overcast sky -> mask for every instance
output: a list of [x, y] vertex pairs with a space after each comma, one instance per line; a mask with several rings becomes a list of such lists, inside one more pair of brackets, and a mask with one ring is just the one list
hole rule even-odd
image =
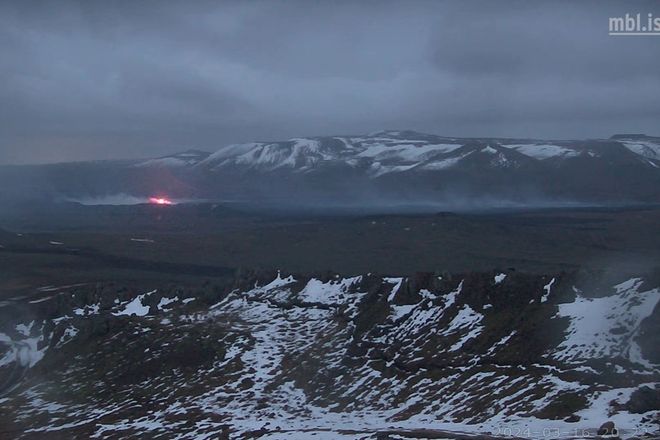
[[617, 132], [641, 132], [660, 135], [660, 37], [608, 37], [608, 17], [636, 13], [660, 15], [660, 2], [410, 2], [315, 2], [304, 1], [233, 2], [171, 1], [53, 2], [7, 1], [0, 2], [0, 164], [157, 156], [189, 148], [215, 150], [229, 143], [286, 139], [297, 136], [359, 134], [384, 129], [408, 129], [453, 136], [491, 136], [565, 138], [606, 137]]

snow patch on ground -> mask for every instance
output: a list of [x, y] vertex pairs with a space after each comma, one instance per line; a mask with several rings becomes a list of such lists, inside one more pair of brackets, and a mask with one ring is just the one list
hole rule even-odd
[[467, 341], [476, 337], [482, 332], [483, 327], [480, 323], [483, 318], [483, 315], [473, 310], [469, 305], [465, 304], [451, 322], [448, 328], [441, 333], [447, 335], [455, 332], [468, 330], [459, 340], [450, 347], [449, 351], [455, 351], [461, 348]]
[[156, 291], [152, 291], [138, 296], [128, 303], [126, 305], [123, 310], [122, 310], [113, 314], [116, 316], [123, 315], [131, 316], [132, 315], [141, 316], [146, 316], [149, 312], [149, 307], [143, 305], [142, 300], [147, 296]]
[[387, 278], [383, 278], [383, 281], [390, 284], [394, 284], [387, 298], [388, 303], [393, 301], [396, 294], [400, 288], [404, 278], [398, 277], [385, 277]]
[[73, 310], [73, 313], [78, 316], [86, 316], [98, 314], [100, 309], [100, 304], [95, 304], [93, 305], [87, 305], [82, 308], [77, 308]]
[[176, 302], [179, 301], [178, 295], [173, 298], [170, 298], [162, 297], [156, 307], [160, 310], [165, 310], [168, 305]]
[[556, 280], [555, 278], [551, 278], [553, 279], [547, 284], [543, 287], [544, 293], [541, 298], [541, 303], [543, 303], [547, 302], [551, 291], [551, 289]]
[[640, 351], [634, 339], [638, 333], [641, 322], [652, 313], [654, 308], [660, 299], [660, 289], [656, 288], [648, 291], [639, 292], [639, 288], [642, 282], [640, 278], [634, 278], [615, 286], [615, 294], [599, 298], [588, 298], [578, 295], [573, 303], [559, 304], [557, 316], [570, 318], [570, 324], [565, 339], [559, 346], [555, 356], [559, 360], [576, 360], [603, 357], [610, 357], [622, 356], [638, 362], [643, 360], [630, 358]]
[[273, 289], [279, 288], [296, 282], [295, 278], [291, 275], [287, 276], [286, 278], [282, 278], [279, 270], [277, 276], [273, 281], [262, 287], [262, 290], [267, 291]]
[[362, 277], [358, 276], [353, 278], [347, 278], [335, 281], [322, 282], [316, 279], [310, 279], [305, 287], [298, 293], [298, 297], [304, 302], [313, 303], [332, 304], [336, 304], [345, 302], [345, 298], [351, 288], [360, 282]]
[[547, 144], [509, 144], [501, 146], [515, 150], [527, 156], [540, 160], [542, 160], [554, 157], [573, 157], [579, 155], [578, 151], [557, 145]]

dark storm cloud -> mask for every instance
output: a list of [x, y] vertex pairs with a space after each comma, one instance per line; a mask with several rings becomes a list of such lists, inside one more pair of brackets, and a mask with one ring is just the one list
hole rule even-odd
[[660, 37], [608, 37], [608, 17], [640, 12], [660, 15], [660, 6], [654, 2], [360, 2], [15, 2], [2, 2], [0, 10], [0, 163], [33, 162], [159, 155], [190, 147], [215, 149], [232, 142], [280, 139], [294, 136], [355, 133], [404, 128], [457, 136], [604, 137], [618, 131], [658, 133], [657, 122], [660, 118]]

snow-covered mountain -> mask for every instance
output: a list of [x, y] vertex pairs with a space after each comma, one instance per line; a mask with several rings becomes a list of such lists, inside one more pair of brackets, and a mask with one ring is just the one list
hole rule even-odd
[[207, 159], [210, 153], [199, 150], [192, 149], [171, 155], [161, 157], [147, 160], [136, 164], [133, 166], [140, 167], [183, 167], [195, 165]]
[[645, 136], [623, 135], [616, 135], [612, 138], [622, 143], [625, 147], [641, 156], [656, 160], [660, 159], [660, 139], [656, 138], [650, 138]]
[[531, 205], [535, 202], [624, 203], [660, 201], [660, 139], [642, 135], [616, 135], [612, 139], [556, 141], [485, 138], [452, 138], [407, 131], [387, 131], [361, 136], [309, 137], [279, 142], [258, 142], [225, 146], [212, 153], [196, 150], [142, 161], [98, 162], [0, 169], [0, 179], [5, 193], [22, 194], [35, 192], [66, 197], [96, 197], [121, 193], [136, 196], [164, 193], [177, 197], [302, 204], [319, 203], [384, 203], [402, 201], [450, 204], [460, 199], [478, 204], [488, 199]]
[[[236, 144], [220, 149], [196, 165], [214, 171], [237, 167], [241, 167], [261, 172], [288, 169], [294, 172], [312, 172], [326, 166], [344, 166], [363, 169], [368, 176], [375, 177], [390, 173], [440, 171], [477, 161], [484, 167], [505, 168], [524, 165], [525, 160], [543, 161], [549, 159], [569, 159], [577, 157], [601, 157], [606, 154], [599, 145], [592, 142], [568, 141], [547, 142], [498, 139], [468, 139], [448, 138], [407, 131], [375, 133], [369, 136], [339, 137], [298, 138], [283, 142]], [[617, 144], [643, 158], [660, 159], [660, 140], [623, 140]], [[655, 162], [649, 163], [640, 159], [640, 163], [655, 166]]]
[[574, 274], [531, 276], [512, 271], [462, 275], [422, 273], [410, 278], [368, 275], [346, 278], [331, 274], [316, 276], [245, 273], [226, 288], [190, 289], [175, 287], [150, 290], [119, 289], [116, 285], [44, 287], [32, 297], [10, 301], [0, 307], [0, 426], [14, 438], [54, 437], [61, 438], [315, 438], [350, 439], [463, 438], [460, 433], [536, 438], [589, 437], [604, 421], [613, 420], [624, 438], [658, 432], [660, 360], [656, 334], [660, 309], [660, 290], [655, 277], [618, 280], [607, 286]]

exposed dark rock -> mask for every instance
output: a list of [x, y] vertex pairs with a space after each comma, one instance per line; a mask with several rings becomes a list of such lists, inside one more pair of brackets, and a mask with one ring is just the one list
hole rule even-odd
[[660, 303], [657, 303], [651, 315], [642, 322], [636, 340], [640, 347], [644, 357], [654, 363], [660, 364], [660, 343], [658, 343], [658, 335], [660, 335]]
[[607, 436], [616, 435], [617, 433], [616, 428], [614, 422], [610, 421], [603, 423], [597, 432], [597, 435], [609, 435]]
[[624, 405], [630, 412], [639, 414], [654, 411], [660, 410], [660, 389], [654, 389], [647, 386], [642, 386], [632, 393], [629, 401]]

